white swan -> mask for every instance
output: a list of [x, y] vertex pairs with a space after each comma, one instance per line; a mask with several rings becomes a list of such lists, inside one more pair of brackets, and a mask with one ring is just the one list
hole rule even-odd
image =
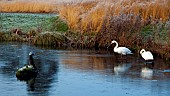
[[118, 45], [117, 41], [113, 40], [111, 43], [111, 44], [115, 43], [116, 45], [114, 48], [114, 52], [118, 53], [119, 54], [125, 55], [130, 54], [134, 54], [131, 52], [132, 51], [125, 47], [118, 47]]
[[144, 60], [154, 60], [152, 53], [149, 51], [145, 51], [145, 49], [142, 49], [140, 52], [141, 55]]

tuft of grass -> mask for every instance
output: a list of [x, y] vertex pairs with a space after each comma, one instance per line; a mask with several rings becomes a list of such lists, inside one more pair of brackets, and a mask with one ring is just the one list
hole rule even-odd
[[5, 33], [1, 32], [0, 32], [0, 42], [5, 41], [6, 40], [5, 36], [6, 38]]
[[35, 37], [33, 41], [33, 44], [38, 45], [44, 46], [48, 46], [57, 47], [64, 46], [64, 44], [68, 41], [67, 37], [66, 37], [63, 35], [58, 33], [50, 32], [44, 32], [40, 34]]

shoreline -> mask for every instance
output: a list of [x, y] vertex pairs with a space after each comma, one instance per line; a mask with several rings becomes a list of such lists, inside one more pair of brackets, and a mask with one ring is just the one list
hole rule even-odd
[[[45, 35], [41, 36], [39, 35], [28, 38], [23, 37], [17, 34], [13, 34], [10, 36], [9, 36], [4, 40], [0, 40], [0, 42], [11, 43], [9, 42], [14, 42], [30, 44], [38, 47], [51, 48], [57, 49], [58, 48], [63, 48], [80, 49], [84, 49], [101, 50], [108, 50], [109, 52], [113, 52], [113, 50], [114, 46], [112, 46], [108, 48], [106, 47], [108, 46], [101, 46], [94, 44], [97, 42], [92, 42], [94, 43], [89, 46], [89, 43], [84, 43], [80, 42], [80, 39], [78, 42], [78, 39], [74, 40], [69, 38], [75, 38], [73, 37], [67, 36], [65, 35], [69, 32], [63, 33], [65, 34], [60, 34], [60, 33], [56, 35], [56, 32], [55, 34], [48, 32], [46, 33], [42, 33]], [[162, 54], [157, 53], [151, 50], [152, 54], [153, 52], [154, 57], [159, 58], [161, 58], [166, 61], [169, 60], [170, 60], [170, 57], [167, 57], [161, 56]], [[128, 47], [130, 49], [131, 49], [134, 54], [134, 56], [139, 56], [139, 49], [136, 49]], [[48, 40], [49, 39], [42, 40], [45, 38], [52, 38]], [[42, 39], [38, 39], [36, 38], [41, 38], [42, 36]], [[2, 39], [1, 35], [0, 38]], [[107, 43], [106, 45], [108, 45]]]
[[[47, 46], [63, 46], [67, 47], [67, 46], [75, 48], [87, 48], [100, 49], [104, 49], [109, 50], [105, 48], [110, 44], [110, 43], [113, 39], [119, 42], [120, 46], [125, 46], [131, 49], [136, 53], [138, 53], [138, 50], [143, 49], [149, 50], [155, 54], [155, 56], [159, 56], [159, 57], [167, 59], [167, 60], [170, 59], [170, 53], [168, 53], [168, 50], [170, 50], [169, 43], [165, 43], [163, 44], [159, 42], [166, 40], [164, 41], [169, 42], [168, 31], [170, 29], [166, 29], [164, 23], [163, 26], [159, 28], [161, 29], [156, 29], [159, 24], [155, 25], [154, 26], [149, 24], [150, 25], [142, 26], [141, 28], [141, 25], [137, 26], [133, 25], [129, 20], [128, 22], [130, 23], [125, 23], [128, 21], [120, 21], [123, 19], [115, 18], [121, 22], [119, 26], [115, 25], [115, 23], [113, 22], [108, 22], [113, 25], [113, 29], [112, 26], [108, 27], [103, 26], [101, 30], [100, 28], [99, 32], [77, 32], [73, 30], [70, 30], [66, 22], [60, 19], [58, 15], [53, 14], [50, 18], [50, 14], [37, 14], [38, 17], [37, 19], [41, 18], [38, 16], [39, 15], [49, 15], [49, 16], [46, 20], [44, 17], [40, 17], [45, 21], [48, 22], [44, 24], [44, 22], [40, 23], [39, 20], [37, 21], [33, 20], [36, 18], [32, 17], [28, 17], [31, 19], [21, 17], [19, 18], [17, 17], [21, 14], [25, 15], [26, 14], [31, 15], [31, 13], [2, 13], [5, 14], [10, 14], [14, 15], [18, 14], [18, 16], [14, 18], [13, 16], [9, 18], [6, 19], [6, 21], [2, 21], [4, 24], [9, 23], [9, 25], [4, 25], [8, 27], [10, 28], [8, 32], [0, 32], [0, 37], [1, 37], [0, 41], [9, 41], [26, 42], [30, 42], [34, 44], [34, 45]], [[26, 20], [24, 19], [29, 19], [21, 22], [36, 21], [28, 23], [30, 26], [27, 31], [24, 31], [22, 26], [25, 24], [20, 23], [20, 20]], [[17, 24], [16, 23], [15, 19], [18, 18], [17, 21], [18, 22], [20, 27], [15, 27], [13, 28], [8, 26], [12, 25], [10, 24], [8, 20], [11, 20], [12, 24]], [[125, 25], [125, 28], [120, 27]], [[135, 23], [141, 23], [139, 22], [135, 21], [137, 22]], [[130, 26], [133, 27], [129, 29]], [[50, 33], [48, 34], [43, 34], [45, 33]], [[30, 27], [33, 26], [34, 28]], [[28, 25], [25, 26], [28, 27]], [[115, 19], [114, 17], [113, 20]], [[46, 29], [51, 29], [49, 30]], [[123, 30], [128, 30], [126, 31]]]

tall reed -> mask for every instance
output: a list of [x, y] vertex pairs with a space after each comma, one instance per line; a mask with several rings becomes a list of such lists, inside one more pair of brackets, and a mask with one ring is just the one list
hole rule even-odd
[[102, 0], [100, 1], [82, 2], [78, 3], [65, 3], [60, 6], [58, 10], [61, 18], [63, 18], [68, 22], [69, 28], [73, 30], [77, 30], [83, 32], [91, 31], [96, 32], [98, 32], [101, 27], [102, 24], [104, 19], [107, 19], [106, 16], [118, 16], [122, 14], [132, 14], [136, 16], [140, 16], [142, 18], [141, 21], [142, 22], [148, 22], [148, 20], [153, 21], [160, 21], [160, 20], [164, 22], [168, 20], [170, 16], [170, 6], [167, 6], [170, 4], [170, 0], [110, 0], [106, 2], [107, 1]]
[[[95, 47], [102, 47], [106, 48], [110, 42], [114, 39], [118, 41], [121, 45], [126, 46], [127, 46], [136, 50], [140, 50], [142, 48], [146, 48], [151, 50], [156, 53], [161, 54], [162, 57], [170, 57], [170, 53], [167, 52], [168, 49], [170, 49], [170, 39], [168, 33], [170, 29], [170, 27], [165, 27], [170, 25], [170, 0], [108, 0], [100, 0], [102, 1], [97, 1], [74, 3], [65, 3], [60, 6], [58, 10], [60, 18], [64, 19], [67, 22], [70, 29], [71, 30], [83, 33], [91, 33], [95, 32], [96, 33], [94, 37], [93, 38], [95, 39], [90, 39], [86, 40], [93, 40]], [[83, 41], [81, 42], [85, 42], [87, 41]], [[86, 39], [81, 39], [84, 40]]]

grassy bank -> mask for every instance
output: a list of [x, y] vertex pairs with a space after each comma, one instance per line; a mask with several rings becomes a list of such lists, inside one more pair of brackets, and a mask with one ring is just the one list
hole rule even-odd
[[[24, 42], [28, 42], [32, 43], [36, 45], [49, 46], [60, 46], [68, 41], [66, 37], [64, 35], [64, 31], [65, 33], [68, 29], [68, 27], [66, 23], [61, 20], [60, 20], [58, 16], [54, 14], [36, 14], [18, 13], [1, 13], [0, 16], [0, 30], [1, 28], [0, 35], [0, 40], [1, 42], [6, 41], [13, 41]], [[56, 32], [57, 30], [57, 34]]]
[[[56, 14], [33, 14], [21, 13], [23, 14], [17, 13], [0, 13], [1, 31], [4, 32], [9, 32], [14, 30], [17, 29], [25, 33], [26, 33], [32, 30], [43, 31], [41, 32], [48, 31], [62, 31], [67, 30], [67, 28], [63, 28], [59, 26], [62, 25], [62, 22]], [[60, 25], [58, 25], [56, 24], [60, 23]]]
[[[42, 16], [32, 14], [32, 15], [27, 14], [23, 14], [13, 13], [15, 14], [7, 13], [2, 13], [0, 14], [1, 16], [1, 20], [2, 30], [0, 31], [7, 32], [11, 31], [17, 28], [25, 32], [30, 30], [36, 28], [40, 27], [42, 24], [43, 21], [44, 23], [44, 20], [48, 19], [48, 16], [44, 16], [40, 17]], [[33, 19], [35, 20], [32, 20]]]

